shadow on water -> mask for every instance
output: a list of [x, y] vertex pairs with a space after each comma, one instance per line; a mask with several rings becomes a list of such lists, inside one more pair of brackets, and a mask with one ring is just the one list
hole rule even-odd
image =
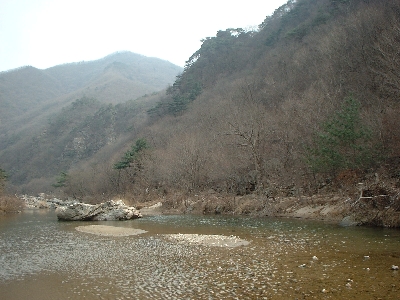
[[[391, 266], [400, 264], [400, 230], [353, 227], [341, 227], [318, 222], [299, 220], [219, 216], [147, 216], [138, 220], [118, 222], [58, 222], [53, 211], [32, 210], [16, 215], [0, 217], [0, 287], [2, 299], [270, 299], [399, 299], [399, 282], [398, 271], [391, 270]], [[173, 242], [164, 237], [171, 233], [188, 233], [234, 235], [249, 241], [249, 245], [236, 248], [212, 247]], [[125, 237], [104, 237], [76, 231], [75, 226], [96, 224], [143, 229], [149, 232], [142, 235]]]

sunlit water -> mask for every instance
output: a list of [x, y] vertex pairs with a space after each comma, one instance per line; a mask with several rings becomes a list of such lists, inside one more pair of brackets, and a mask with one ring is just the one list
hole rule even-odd
[[[42, 211], [27, 211], [21, 214], [0, 216], [0, 299], [400, 299], [398, 271], [391, 270], [392, 265], [400, 265], [400, 231], [392, 229], [360, 228], [347, 228], [316, 222], [280, 219], [212, 216], [154, 216], [132, 221], [116, 222], [58, 222], [54, 212]], [[233, 235], [249, 241], [249, 245], [236, 248], [224, 248], [176, 243], [163, 236], [170, 233], [192, 233]], [[97, 224], [137, 228], [149, 231], [143, 235], [124, 237], [104, 237], [76, 231], [75, 226]]]

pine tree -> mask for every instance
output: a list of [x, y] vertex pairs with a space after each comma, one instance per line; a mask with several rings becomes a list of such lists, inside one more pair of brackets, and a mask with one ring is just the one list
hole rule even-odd
[[61, 172], [59, 176], [58, 178], [57, 176], [56, 182], [52, 186], [57, 188], [66, 187], [69, 175], [65, 172]]
[[148, 148], [147, 140], [143, 139], [138, 139], [135, 143], [135, 144], [131, 146], [131, 149], [126, 152], [125, 153], [121, 160], [115, 164], [114, 165], [114, 169], [121, 170], [121, 169], [125, 169], [131, 166], [131, 163], [138, 160], [139, 156], [140, 153], [144, 150]]
[[371, 144], [371, 131], [362, 124], [362, 120], [360, 116], [360, 103], [352, 97], [346, 98], [341, 110], [337, 112], [335, 116], [329, 121], [323, 124], [322, 130], [315, 135], [314, 140], [314, 147], [307, 148], [307, 161], [309, 165], [314, 173], [336, 173], [341, 170], [348, 169], [361, 169], [371, 165], [373, 154], [373, 148]]

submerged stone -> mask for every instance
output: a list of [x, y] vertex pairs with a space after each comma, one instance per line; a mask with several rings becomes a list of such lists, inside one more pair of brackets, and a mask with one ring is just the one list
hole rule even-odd
[[341, 223], [338, 223], [342, 226], [346, 227], [353, 226], [359, 226], [360, 224], [360, 222], [355, 220], [356, 219], [352, 216], [350, 215], [345, 217], [339, 222]]

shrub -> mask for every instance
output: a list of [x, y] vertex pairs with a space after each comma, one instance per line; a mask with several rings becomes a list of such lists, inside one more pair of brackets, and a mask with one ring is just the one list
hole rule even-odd
[[24, 205], [23, 200], [15, 196], [3, 195], [4, 196], [0, 196], [0, 212], [8, 213], [12, 212], [16, 212], [20, 211], [23, 207]]

